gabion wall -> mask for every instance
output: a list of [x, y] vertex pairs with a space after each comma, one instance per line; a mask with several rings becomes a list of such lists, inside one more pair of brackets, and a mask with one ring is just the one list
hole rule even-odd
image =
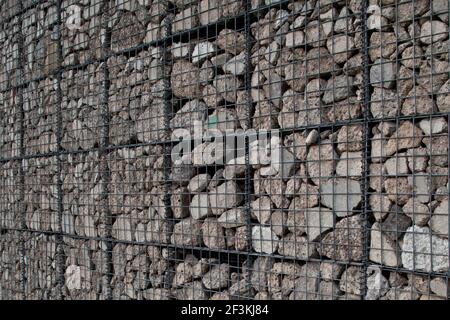
[[[449, 299], [449, 113], [450, 109], [449, 50], [449, 0], [108, 0], [78, 0], [26, 1], [0, 0], [0, 254], [0, 299]], [[257, 146], [248, 136], [241, 148], [233, 149], [213, 138], [221, 133], [236, 137], [250, 131], [269, 134], [266, 148], [280, 157], [276, 165], [263, 163], [253, 151]], [[193, 149], [178, 160], [173, 158], [183, 141]], [[208, 139], [197, 142], [197, 124]]]

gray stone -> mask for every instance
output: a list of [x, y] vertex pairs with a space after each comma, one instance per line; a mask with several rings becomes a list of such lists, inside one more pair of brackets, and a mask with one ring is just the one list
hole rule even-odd
[[429, 222], [430, 227], [434, 234], [444, 238], [448, 238], [448, 233], [449, 233], [448, 229], [449, 209], [449, 202], [450, 201], [446, 200], [442, 202], [435, 209], [431, 218]]
[[450, 295], [448, 291], [450, 287], [450, 286], [449, 282], [442, 278], [436, 277], [430, 281], [430, 287], [431, 291], [438, 295], [438, 296], [446, 298]]
[[199, 174], [193, 177], [190, 181], [188, 187], [187, 187], [190, 192], [195, 193], [200, 192], [205, 190], [208, 185], [209, 181], [211, 180], [211, 176], [207, 173], [203, 173], [205, 174]]
[[425, 226], [429, 220], [431, 216], [431, 212], [430, 208], [426, 205], [422, 203], [417, 199], [413, 197], [408, 200], [408, 202], [403, 206], [402, 210], [404, 214], [405, 214], [412, 219], [413, 223], [414, 224], [421, 227]]
[[396, 176], [408, 174], [407, 156], [406, 153], [399, 153], [394, 155], [385, 162], [385, 169], [387, 174], [391, 176]]
[[331, 141], [324, 140], [318, 145], [314, 145], [310, 147], [308, 152], [307, 159], [306, 168], [309, 176], [313, 182], [317, 185], [322, 181], [329, 179], [332, 175], [334, 171], [335, 165], [339, 158], [333, 147]]
[[380, 118], [395, 117], [397, 114], [398, 106], [397, 93], [393, 90], [382, 88], [375, 87], [373, 92], [371, 96], [370, 106], [370, 110], [372, 114], [375, 118]]
[[176, 33], [181, 31], [190, 29], [194, 28], [199, 25], [198, 24], [197, 7], [193, 6], [187, 8], [175, 15], [173, 22], [171, 25], [172, 27], [172, 33]]
[[[309, 243], [320, 239], [320, 236], [326, 232], [334, 227], [334, 216], [333, 212], [329, 209], [322, 207], [318, 207], [316, 208], [309, 208], [305, 209], [303, 213], [305, 217], [305, 229]], [[302, 214], [299, 211], [298, 214]]]
[[407, 149], [407, 156], [408, 166], [411, 172], [415, 173], [416, 172], [421, 172], [426, 170], [428, 163], [427, 149], [421, 147], [417, 148]]
[[353, 38], [349, 36], [340, 34], [333, 37], [328, 38], [326, 44], [329, 52], [334, 56], [335, 62], [340, 64], [345, 62], [353, 55], [353, 51], [355, 48], [355, 44]]
[[354, 266], [349, 266], [343, 273], [339, 284], [340, 290], [349, 294], [355, 295], [359, 296], [363, 294], [365, 284], [363, 282], [364, 277], [362, 268]]
[[341, 75], [339, 76], [333, 77], [328, 80], [326, 88], [322, 99], [325, 104], [328, 104], [340, 101], [347, 98], [353, 94], [353, 77], [349, 77], [345, 75]]
[[243, 195], [241, 191], [236, 183], [232, 181], [227, 182], [222, 184], [209, 192], [209, 200], [212, 212], [215, 215], [220, 215], [228, 209], [238, 206], [243, 200]]
[[262, 224], [268, 224], [272, 213], [272, 209], [275, 209], [275, 205], [272, 202], [269, 196], [263, 196], [255, 200], [250, 204], [252, 211], [252, 215]]
[[371, 194], [369, 198], [369, 203], [373, 214], [376, 220], [379, 221], [383, 220], [388, 213], [390, 212], [392, 205], [392, 204], [388, 196], [383, 194]]
[[331, 179], [324, 183], [320, 184], [321, 203], [327, 207], [332, 209], [338, 217], [344, 217], [352, 214], [352, 210], [358, 206], [361, 201], [361, 187], [359, 182], [349, 179], [338, 178], [334, 179]]
[[211, 270], [205, 274], [202, 278], [202, 282], [206, 289], [213, 290], [218, 290], [225, 287], [229, 286], [230, 269], [228, 264], [222, 263], [223, 264], [213, 266]]
[[432, 43], [441, 41], [447, 39], [448, 35], [448, 28], [446, 24], [438, 20], [433, 20], [431, 21], [427, 20], [421, 25], [420, 41], [425, 44], [428, 45]]
[[171, 87], [173, 92], [175, 96], [179, 97], [192, 98], [199, 97], [202, 92], [202, 86], [197, 82], [200, 78], [200, 69], [193, 64], [185, 60], [180, 60], [175, 62], [172, 69], [171, 80]]
[[370, 82], [372, 86], [377, 87], [390, 88], [394, 86], [396, 77], [396, 67], [394, 63], [388, 60], [382, 59], [377, 59], [374, 63], [370, 69]]
[[400, 248], [397, 243], [394, 239], [384, 232], [384, 228], [376, 221], [372, 226], [370, 235], [371, 239], [370, 246], [369, 259], [374, 262], [384, 265], [392, 267], [397, 267], [401, 265]]
[[308, 259], [317, 255], [317, 244], [308, 242], [308, 238], [305, 236], [301, 236], [294, 233], [290, 233], [285, 236], [279, 240], [279, 247], [278, 251], [280, 255], [291, 257], [304, 260], [304, 259]]
[[292, 31], [286, 34], [286, 47], [291, 48], [299, 47], [303, 45], [304, 43], [305, 36], [303, 31], [299, 30], [294, 30], [296, 31]]
[[423, 134], [421, 129], [417, 127], [409, 121], [403, 121], [400, 125], [395, 133], [391, 137], [388, 142], [385, 148], [385, 155], [389, 156], [395, 153], [404, 149], [414, 148], [420, 146]]
[[226, 249], [227, 245], [226, 240], [224, 233], [225, 229], [222, 226], [217, 220], [216, 218], [206, 218], [203, 223], [201, 230], [202, 230], [203, 241], [206, 246], [211, 249], [216, 250]]
[[[411, 192], [410, 193], [414, 192], [417, 200], [422, 203], [427, 203], [430, 201], [433, 191], [431, 181], [429, 175], [425, 173], [418, 173], [413, 175], [408, 176], [408, 183], [411, 189], [407, 191]], [[400, 190], [405, 192], [408, 190]]]

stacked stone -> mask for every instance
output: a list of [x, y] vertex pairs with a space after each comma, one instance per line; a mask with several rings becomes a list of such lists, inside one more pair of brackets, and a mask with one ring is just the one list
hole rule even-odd
[[4, 204], [2, 207], [2, 214], [0, 218], [1, 223], [0, 228], [10, 229], [21, 228], [21, 223], [22, 213], [20, 209], [21, 201], [20, 193], [18, 191], [20, 187], [20, 179], [19, 175], [20, 169], [20, 163], [16, 161], [8, 161], [10, 162], [0, 163], [2, 183], [2, 190], [5, 190], [1, 198]]
[[252, 64], [254, 68], [251, 81], [252, 91], [252, 100], [256, 103], [253, 124], [254, 129], [273, 129], [277, 128], [288, 129], [361, 118], [361, 89], [363, 78], [362, 68], [361, 41], [362, 35], [358, 1], [351, 2], [348, 7], [339, 3], [313, 1], [301, 2], [290, 3], [286, 9], [272, 8], [256, 22], [252, 24], [251, 29], [256, 42], [252, 50]]
[[[17, 33], [20, 29], [20, 17], [18, 16], [9, 18], [1, 19], [0, 26], [0, 52], [1, 56], [0, 63], [0, 91], [2, 92], [10, 89], [10, 85], [17, 85], [19, 81], [18, 75], [19, 59], [19, 46]], [[8, 10], [8, 5], [10, 10], [15, 6], [17, 7], [17, 3], [9, 3], [9, 4], [4, 4], [4, 9], [1, 14], [7, 14]]]
[[21, 271], [23, 270], [19, 246], [20, 244], [20, 232], [16, 231], [3, 231], [0, 240], [0, 298], [2, 300], [18, 300], [22, 299], [22, 291], [21, 280], [22, 282]]
[[0, 241], [0, 300], [17, 300], [22, 299], [22, 272], [23, 268], [20, 251], [20, 232], [12, 229], [19, 229], [21, 226], [20, 195], [18, 191], [19, 185], [19, 167], [20, 163], [15, 161], [0, 162], [0, 186], [3, 191], [0, 194], [0, 203], [2, 203], [0, 210], [0, 228], [1, 232]]
[[360, 300], [362, 297], [363, 282], [362, 271], [359, 267], [335, 263], [330, 261], [301, 263], [293, 261], [278, 261], [271, 257], [258, 257], [253, 264], [251, 279], [251, 284], [256, 292], [255, 299], [280, 300]]
[[[15, 16], [20, 12], [20, 6], [16, 1], [12, 0], [1, 0], [0, 3], [3, 9], [1, 13], [0, 14], [0, 18], [5, 21], [11, 19]], [[22, 6], [26, 8], [27, 7], [29, 6], [32, 1], [33, 0], [24, 0], [26, 1], [22, 1]]]
[[392, 271], [392, 272], [382, 271], [379, 266], [372, 265], [368, 267], [367, 282], [367, 290], [365, 298], [369, 300], [373, 300], [377, 299], [384, 300], [443, 300], [448, 299], [448, 289], [449, 285], [445, 278], [439, 277], [422, 276], [414, 273], [404, 273]]
[[26, 11], [22, 18], [21, 22], [22, 26], [24, 58], [26, 61], [24, 67], [23, 65], [25, 80], [29, 81], [36, 78], [47, 77], [54, 73], [59, 68], [58, 59], [58, 44], [57, 31], [60, 26], [58, 26], [58, 14], [56, 5], [51, 2], [42, 2], [35, 7]]
[[56, 237], [31, 232], [24, 234], [25, 250], [26, 257], [24, 266], [25, 270], [25, 298], [29, 300], [57, 299], [59, 289], [57, 285], [58, 277], [56, 271], [56, 258], [57, 246]]
[[58, 231], [56, 224], [58, 212], [57, 177], [58, 176], [57, 161], [56, 157], [48, 158], [36, 158], [28, 159], [23, 161], [25, 196], [24, 203], [26, 226], [29, 230], [38, 231]]
[[111, 83], [109, 90], [109, 100], [108, 105], [110, 117], [109, 125], [110, 143], [114, 145], [124, 145], [136, 140], [145, 143], [153, 143], [169, 139], [165, 128], [164, 99], [164, 72], [168, 73], [170, 70], [169, 66], [163, 66], [163, 52], [161, 47], [149, 47], [148, 49], [140, 52], [137, 56], [128, 58], [123, 55], [113, 56], [107, 61]]
[[85, 237], [92, 238], [104, 236], [105, 225], [101, 222], [100, 217], [101, 188], [98, 158], [98, 152], [90, 152], [88, 153], [70, 154], [64, 157], [62, 175], [63, 186], [62, 184], [63, 199], [62, 228], [63, 233], [80, 237]]
[[255, 298], [255, 291], [252, 287], [249, 280], [249, 269], [246, 262], [240, 267], [232, 263], [225, 263], [216, 258], [198, 258], [192, 254], [188, 254], [183, 257], [184, 261], [177, 264], [175, 268], [175, 273], [173, 279], [171, 293], [174, 299], [183, 300], [222, 300], [251, 299]]
[[110, 214], [113, 216], [112, 237], [120, 241], [140, 243], [150, 242], [157, 243], [169, 243], [172, 226], [170, 219], [171, 215], [167, 211], [163, 201], [164, 189], [163, 168], [160, 167], [162, 158], [160, 156], [161, 146], [150, 147], [124, 148], [113, 152], [108, 155], [108, 163], [110, 172], [109, 203]]
[[108, 272], [104, 265], [107, 260], [105, 243], [95, 240], [76, 239], [69, 236], [63, 238], [64, 246], [64, 277], [63, 296], [68, 300], [104, 300], [106, 297], [106, 290], [105, 286], [108, 280]]
[[[63, 71], [61, 84], [62, 94], [62, 139], [61, 146], [65, 151], [89, 150], [99, 146], [101, 134], [101, 113], [100, 106], [101, 98], [100, 94], [103, 77], [100, 64], [91, 64], [85, 68]], [[56, 131], [57, 125], [56, 120], [53, 124], [53, 130]], [[56, 118], [56, 112], [50, 114]]]
[[118, 243], [114, 246], [112, 254], [113, 264], [113, 275], [111, 285], [113, 292], [113, 298], [124, 300], [134, 299], [157, 300], [167, 300], [171, 297], [170, 292], [170, 288], [174, 274], [173, 267], [174, 258], [169, 250], [155, 246]]
[[403, 267], [410, 270], [420, 270], [430, 272], [447, 272], [449, 268], [448, 249], [448, 145], [447, 119], [441, 116], [411, 121], [400, 121], [397, 127], [396, 123], [384, 122], [373, 128], [372, 149], [372, 163], [370, 167], [370, 186], [372, 191], [369, 199], [373, 215], [376, 221], [371, 227], [371, 242], [370, 259], [375, 262], [392, 267]]
[[[246, 7], [242, 0], [116, 0], [62, 1], [62, 25], [58, 26], [56, 6], [47, 1], [10, 20], [15, 2], [3, 0], [0, 27], [0, 158], [19, 156], [20, 130], [18, 94], [23, 94], [24, 151], [30, 159], [0, 163], [2, 187], [1, 228], [20, 228], [25, 217], [26, 297], [32, 299], [57, 298], [56, 251], [63, 245], [64, 277], [63, 296], [69, 299], [106, 299], [110, 286], [114, 299], [431, 299], [448, 299], [448, 284], [443, 276], [449, 271], [448, 246], [448, 117], [431, 113], [450, 111], [448, 67], [448, 1], [371, 1], [368, 13], [369, 41], [370, 123], [368, 221], [363, 221], [364, 128], [362, 124], [363, 69], [361, 1], [250, 1], [255, 12], [248, 39], [239, 20]], [[250, 198], [245, 203], [246, 170], [244, 153], [224, 152], [224, 144], [213, 139], [197, 145], [184, 158], [167, 161], [168, 153], [182, 146], [174, 142], [167, 148], [160, 143], [194, 134], [194, 123], [202, 124], [200, 134], [232, 133], [242, 129], [266, 130], [281, 129], [282, 135], [269, 137], [268, 146], [281, 162], [259, 163], [258, 144], [250, 144]], [[19, 234], [3, 230], [0, 239], [0, 297], [20, 297]], [[33, 157], [58, 151], [57, 139], [58, 127], [57, 109], [58, 27], [62, 40], [62, 138], [61, 173], [56, 156]], [[31, 81], [20, 89], [10, 89], [19, 83], [19, 37], [12, 36], [21, 28], [24, 36], [24, 80]], [[67, 25], [72, 4], [82, 11], [76, 29]], [[223, 258], [227, 252], [256, 256], [252, 263]], [[365, 230], [368, 234], [370, 265], [365, 276], [363, 267]], [[20, 207], [20, 164], [25, 176], [24, 218]], [[58, 212], [58, 174], [62, 174], [63, 212]], [[108, 114], [103, 114], [101, 103], [105, 83], [108, 90]], [[58, 217], [61, 213], [63, 243], [45, 232], [59, 232]], [[228, 17], [235, 22], [217, 25], [214, 35], [208, 26]], [[104, 132], [108, 132], [108, 150], [93, 151], [102, 146]], [[107, 60], [100, 61], [104, 44], [110, 44]], [[251, 45], [250, 63], [247, 67], [246, 44]], [[204, 251], [218, 253], [219, 258], [204, 257]], [[428, 277], [416, 275], [415, 271], [438, 273]], [[175, 35], [163, 45], [161, 40], [169, 34]], [[106, 161], [108, 172], [102, 172], [101, 161]], [[108, 69], [109, 81], [105, 82], [103, 68]], [[245, 88], [249, 71], [251, 88]], [[406, 118], [391, 120], [400, 114]]]
[[[170, 49], [171, 54], [172, 70], [170, 77], [170, 83], [173, 96], [172, 103], [172, 112], [170, 116], [170, 127], [174, 138], [190, 134], [191, 139], [194, 138], [194, 126], [197, 122], [201, 134], [208, 129], [218, 132], [234, 131], [246, 127], [247, 93], [244, 88], [244, 79], [246, 70], [245, 51], [246, 38], [243, 31], [225, 28], [219, 32], [215, 41], [200, 39], [194, 42], [179, 42], [173, 43]], [[207, 147], [204, 143], [200, 148]]]
[[129, 50], [137, 50], [140, 45], [154, 42], [160, 40], [168, 34], [167, 27], [173, 19], [173, 15], [168, 14], [168, 2], [159, 0], [116, 0], [111, 2], [109, 10], [108, 28], [111, 28], [111, 50], [114, 54]]
[[171, 29], [172, 34], [176, 34], [180, 32], [195, 29], [199, 27], [219, 22], [220, 20], [237, 16], [245, 11], [245, 3], [241, 0], [171, 0], [171, 1], [175, 7], [175, 14], [173, 18], [173, 23]]
[[370, 65], [370, 80], [372, 91], [370, 110], [374, 118], [394, 117], [398, 115], [411, 115], [430, 114], [434, 112], [446, 112], [450, 111], [447, 99], [449, 89], [448, 74], [449, 69], [448, 48], [448, 1], [444, 0], [433, 1], [421, 0], [413, 3], [401, 0], [397, 7], [392, 1], [373, 1], [369, 8], [368, 27], [370, 31], [369, 53]]
[[[254, 223], [252, 230], [252, 238], [253, 248], [256, 252], [270, 254], [277, 252], [281, 255], [298, 258], [303, 260], [320, 256], [341, 261], [361, 261], [363, 256], [363, 222], [360, 214], [362, 163], [362, 125], [350, 125], [342, 127], [336, 131], [326, 130], [319, 134], [316, 130], [294, 133], [285, 137], [284, 145], [280, 146], [283, 153], [283, 161], [279, 173], [270, 166], [257, 168], [254, 175], [255, 197], [251, 204], [251, 210]], [[272, 139], [272, 144], [277, 139]]]
[[44, 154], [57, 151], [56, 123], [57, 123], [56, 103], [57, 101], [55, 87], [55, 78], [47, 78], [38, 82], [31, 82], [27, 88], [23, 89], [24, 131], [24, 140], [25, 154], [29, 155]]

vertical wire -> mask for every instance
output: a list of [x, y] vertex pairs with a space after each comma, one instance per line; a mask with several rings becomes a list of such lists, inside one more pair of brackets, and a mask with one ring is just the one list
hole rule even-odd
[[[163, 81], [163, 95], [164, 131], [163, 139], [171, 141], [170, 137], [171, 133], [170, 123], [171, 103], [170, 78], [169, 80], [170, 74], [166, 68], [167, 60], [169, 52], [168, 47], [170, 36], [169, 32], [170, 28], [170, 24], [169, 19], [166, 19], [166, 24], [161, 28], [163, 29], [162, 56], [161, 65]], [[171, 198], [172, 194], [171, 189], [170, 173], [171, 163], [171, 152], [173, 144], [172, 142], [163, 144], [163, 170], [164, 192], [164, 196], [163, 200], [165, 213], [163, 217], [167, 217], [171, 211]], [[164, 288], [169, 289], [171, 285], [170, 281], [165, 280], [171, 278], [166, 275], [163, 285]], [[173, 251], [172, 250], [167, 243], [166, 248], [169, 251]], [[172, 259], [172, 255], [170, 252], [167, 259]], [[162, 130], [158, 127], [154, 130]]]
[[63, 198], [62, 185], [63, 184], [62, 155], [63, 150], [62, 145], [62, 91], [61, 87], [62, 75], [62, 63], [63, 61], [61, 23], [62, 23], [61, 10], [62, 1], [58, 0], [56, 4], [57, 6], [57, 43], [58, 47], [57, 54], [57, 67], [56, 100], [57, 126], [56, 130], [57, 150], [57, 204], [56, 235], [56, 252], [57, 292], [56, 292], [58, 301], [64, 299], [63, 292], [63, 288], [65, 280], [64, 271], [64, 243], [62, 233]]
[[[249, 139], [248, 135], [245, 135], [245, 177], [244, 202], [246, 221], [246, 247], [248, 272], [246, 272], [247, 279], [245, 279], [245, 283], [251, 283], [251, 275], [253, 264], [253, 256], [250, 254], [252, 250], [252, 234], [251, 211], [250, 207], [251, 193], [251, 167], [249, 161]], [[245, 14], [244, 23], [246, 42], [245, 53], [246, 51], [245, 74], [245, 82], [246, 100], [245, 98], [246, 127], [251, 128], [252, 117], [251, 80], [251, 68], [252, 64], [251, 57], [252, 44], [251, 39], [251, 13], [250, 15], [251, 7], [251, 0], [245, 0]]]
[[362, 39], [363, 61], [363, 84], [362, 88], [363, 92], [363, 142], [363, 157], [362, 166], [363, 176], [361, 180], [362, 198], [363, 203], [361, 215], [363, 232], [363, 246], [362, 295], [362, 299], [365, 299], [367, 287], [367, 271], [369, 263], [369, 250], [370, 246], [369, 239], [370, 226], [368, 221], [369, 191], [369, 173], [370, 143], [370, 130], [369, 125], [370, 111], [370, 91], [369, 62], [369, 39], [367, 21], [368, 16], [367, 13], [368, 0], [363, 0], [361, 9], [362, 17], [362, 29], [363, 35]]
[[[20, 216], [19, 246], [21, 270], [20, 285], [21, 295], [22, 299], [26, 299], [25, 287], [26, 289], [26, 266], [25, 239], [26, 219], [25, 196], [25, 178], [24, 174], [23, 161], [25, 154], [24, 136], [25, 132], [24, 119], [23, 96], [23, 89], [22, 85], [23, 79], [23, 68], [25, 64], [24, 47], [24, 40], [22, 26], [22, 22], [20, 20], [18, 24], [19, 31], [17, 35], [18, 39], [19, 63], [18, 62], [17, 85], [17, 113], [19, 117], [19, 159], [20, 163], [19, 168], [19, 197], [18, 204]], [[23, 3], [19, 1], [19, 12], [22, 12], [23, 8]]]
[[[102, 78], [100, 100], [101, 128], [100, 133], [99, 164], [101, 192], [100, 219], [105, 228], [104, 238], [100, 241], [104, 241], [104, 254], [102, 258], [102, 268], [103, 290], [106, 290], [103, 295], [105, 300], [112, 300], [112, 290], [111, 286], [112, 274], [112, 217], [109, 205], [109, 197], [110, 175], [108, 163], [109, 143], [109, 109], [108, 105], [110, 81], [109, 76], [109, 71], [107, 63], [107, 58], [111, 44], [111, 31], [108, 26], [108, 15], [103, 13], [101, 24], [105, 34], [101, 44], [101, 61], [100, 70], [102, 74]], [[106, 2], [105, 12], [109, 12], [109, 6]]]

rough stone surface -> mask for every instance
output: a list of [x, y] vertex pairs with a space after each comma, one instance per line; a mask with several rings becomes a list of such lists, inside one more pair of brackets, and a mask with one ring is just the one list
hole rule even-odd
[[352, 214], [352, 210], [356, 208], [361, 201], [361, 188], [360, 184], [356, 181], [349, 179], [336, 178], [338, 179], [327, 180], [327, 182], [320, 184], [321, 204], [333, 210], [338, 217], [344, 217]]

